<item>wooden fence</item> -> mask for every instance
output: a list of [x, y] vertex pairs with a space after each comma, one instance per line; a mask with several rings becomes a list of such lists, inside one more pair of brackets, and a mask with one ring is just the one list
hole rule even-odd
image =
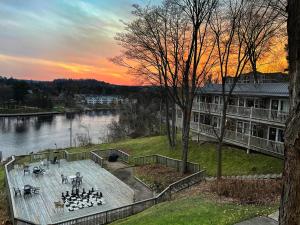
[[71, 153], [67, 151], [63, 151], [65, 152], [65, 154], [64, 158], [68, 161], [72, 161], [83, 160], [90, 159], [90, 152], [86, 151], [87, 152], [79, 152]]
[[93, 162], [94, 160], [94, 162], [102, 167], [103, 167], [104, 159], [96, 153], [93, 151], [90, 152], [90, 157]]
[[32, 222], [17, 218], [14, 213], [16, 211], [15, 206], [13, 199], [14, 198], [14, 194], [10, 187], [9, 182], [9, 173], [13, 168], [14, 170], [15, 158], [13, 155], [7, 164], [5, 164], [5, 178], [6, 192], [9, 209], [11, 217], [11, 222], [12, 220], [13, 225], [38, 225]]
[[176, 182], [170, 185], [162, 192], [157, 196], [153, 198], [148, 199], [118, 208], [102, 212], [89, 215], [82, 217], [78, 217], [78, 218], [65, 221], [58, 222], [51, 225], [72, 225], [76, 224], [81, 225], [100, 225], [110, 223], [120, 219], [122, 219], [138, 213], [157, 204], [171, 199], [173, 194], [177, 192], [193, 185], [200, 182], [204, 179], [205, 175], [205, 171], [200, 171], [195, 173]]
[[116, 149], [108, 149], [104, 150], [97, 150], [91, 151], [102, 157], [103, 158], [107, 159], [109, 156], [109, 155], [113, 154], [117, 154], [118, 155], [120, 160], [126, 163], [129, 163], [130, 161], [130, 155], [123, 151]]
[[[173, 168], [177, 170], [178, 171], [180, 171], [182, 166], [182, 160], [175, 159], [168, 157], [155, 154], [157, 155], [152, 155], [144, 156], [133, 158], [133, 162], [136, 166], [137, 165], [158, 164]], [[187, 171], [191, 173], [195, 173], [199, 171], [200, 171], [200, 165], [196, 163], [188, 162], [187, 163]]]

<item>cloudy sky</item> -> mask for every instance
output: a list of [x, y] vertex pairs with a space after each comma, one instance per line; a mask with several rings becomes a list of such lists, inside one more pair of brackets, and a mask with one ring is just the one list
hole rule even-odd
[[93, 78], [114, 83], [130, 84], [134, 81], [125, 75], [127, 71], [118, 67], [109, 62], [108, 58], [117, 55], [120, 49], [114, 40], [115, 33], [122, 31], [123, 27], [121, 20], [126, 21], [130, 20], [132, 7], [133, 3], [143, 4], [143, 0], [25, 0], [0, 0], [0, 75], [5, 76], [12, 76], [18, 78], [31, 79], [50, 80], [63, 77], [68, 78]]
[[[150, 0], [0, 0], [0, 76], [11, 76], [22, 79], [47, 80], [52, 80], [58, 78], [92, 78], [118, 84], [136, 84], [133, 78], [128, 75], [126, 69], [121, 68], [111, 63], [108, 59], [119, 54], [120, 48], [117, 44], [114, 39], [115, 34], [123, 30], [123, 25], [121, 21], [129, 21], [131, 17], [132, 4], [136, 3], [142, 5]], [[152, 0], [151, 3], [159, 2], [159, 0]]]

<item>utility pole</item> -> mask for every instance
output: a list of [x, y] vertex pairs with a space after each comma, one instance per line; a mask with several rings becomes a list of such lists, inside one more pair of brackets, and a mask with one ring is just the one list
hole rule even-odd
[[70, 119], [70, 129], [69, 127], [70, 131], [70, 147], [72, 147], [72, 119]]

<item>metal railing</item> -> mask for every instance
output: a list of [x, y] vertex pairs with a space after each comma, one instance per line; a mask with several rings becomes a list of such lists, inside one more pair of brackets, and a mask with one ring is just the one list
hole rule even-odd
[[[176, 169], [178, 171], [180, 171], [182, 167], [182, 160], [180, 160], [164, 156], [156, 154], [154, 155], [150, 155], [138, 157], [133, 158], [133, 162], [135, 165], [139, 165], [156, 164], [162, 165]], [[200, 171], [200, 166], [198, 163], [188, 162], [187, 163], [187, 171], [191, 173], [195, 173]]]

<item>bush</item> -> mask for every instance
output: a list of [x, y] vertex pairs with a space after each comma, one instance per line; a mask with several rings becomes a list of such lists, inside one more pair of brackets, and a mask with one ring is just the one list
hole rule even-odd
[[223, 196], [228, 198], [232, 198], [236, 200], [242, 204], [260, 204], [258, 205], [270, 204], [278, 202], [281, 193], [282, 187], [282, 181], [274, 179], [270, 180], [250, 180], [228, 179], [224, 179], [224, 180], [212, 182], [210, 186], [211, 191], [216, 193], [220, 196]]

